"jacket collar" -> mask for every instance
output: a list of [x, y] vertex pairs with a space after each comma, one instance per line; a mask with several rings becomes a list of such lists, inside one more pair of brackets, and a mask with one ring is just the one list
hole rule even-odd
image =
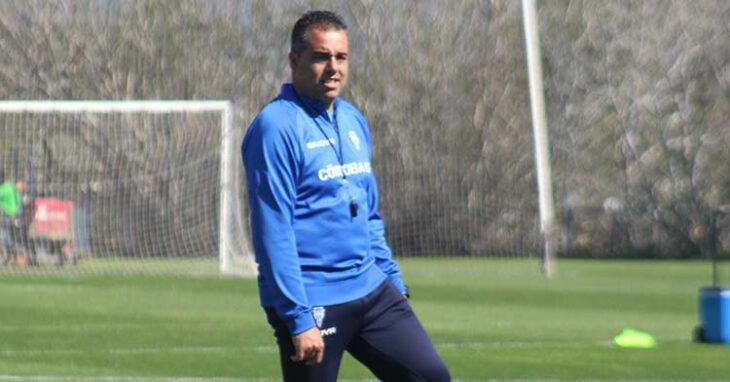
[[[305, 103], [304, 108], [309, 114], [313, 113], [317, 116], [323, 116], [329, 120], [329, 116], [325, 105], [318, 101], [296, 92], [293, 85], [290, 83], [284, 83], [281, 88], [281, 95], [286, 99], [299, 103]], [[338, 96], [334, 101], [335, 110], [341, 101]]]

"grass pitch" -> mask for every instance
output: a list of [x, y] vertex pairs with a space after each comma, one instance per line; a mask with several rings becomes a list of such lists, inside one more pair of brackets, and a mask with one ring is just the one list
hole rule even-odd
[[[411, 302], [457, 381], [730, 381], [730, 346], [692, 343], [691, 332], [697, 321], [698, 289], [710, 282], [710, 264], [698, 262], [610, 261], [559, 261], [558, 277], [547, 281], [539, 272], [536, 260], [402, 259], [401, 266], [414, 294]], [[87, 276], [26, 273], [20, 276], [0, 274], [0, 381], [40, 381], [211, 382], [276, 381], [280, 379], [273, 336], [258, 305], [255, 280], [209, 276]], [[654, 334], [659, 344], [653, 349], [627, 349], [615, 347], [610, 340], [627, 326]], [[350, 358], [345, 359], [341, 373], [342, 380], [373, 380], [372, 374]]]

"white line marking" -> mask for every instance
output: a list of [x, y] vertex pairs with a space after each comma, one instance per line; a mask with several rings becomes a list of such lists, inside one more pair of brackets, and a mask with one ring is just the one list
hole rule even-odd
[[246, 379], [234, 378], [212, 377], [177, 377], [173, 376], [167, 377], [122, 376], [62, 376], [42, 375], [26, 376], [0, 375], [0, 381], [17, 382], [111, 382], [268, 382], [268, 379]]
[[[64, 376], [42, 375], [23, 376], [13, 375], [0, 375], [0, 381], [5, 382], [266, 382], [277, 381], [277, 379], [260, 379], [217, 377], [192, 377], [170, 376], [163, 377], [139, 376]], [[570, 382], [727, 382], [727, 380], [674, 380], [642, 379], [579, 379], [575, 380], [571, 379]], [[454, 382], [563, 382], [563, 380], [557, 379], [487, 379], [455, 379]], [[374, 382], [377, 380], [369, 379], [343, 379], [342, 382]]]
[[229, 347], [178, 347], [156, 348], [122, 348], [100, 349], [96, 348], [82, 349], [4, 349], [0, 350], [0, 354], [7, 357], [18, 356], [59, 355], [105, 354], [124, 355], [147, 354], [182, 353], [205, 353], [203, 354], [245, 351], [254, 351], [260, 353], [273, 353], [279, 350], [276, 346]]

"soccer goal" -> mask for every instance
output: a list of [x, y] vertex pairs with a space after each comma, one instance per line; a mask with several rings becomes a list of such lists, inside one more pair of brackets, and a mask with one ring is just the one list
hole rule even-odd
[[3, 261], [0, 267], [7, 269], [72, 269], [78, 272], [99, 272], [143, 273], [156, 272], [254, 274], [254, 263], [247, 237], [248, 228], [242, 201], [245, 197], [238, 148], [242, 135], [242, 128], [233, 123], [232, 105], [225, 101], [0, 101], [0, 126], [3, 138], [0, 142], [0, 166], [7, 180], [17, 183], [23, 205], [16, 216], [6, 217], [2, 235]]

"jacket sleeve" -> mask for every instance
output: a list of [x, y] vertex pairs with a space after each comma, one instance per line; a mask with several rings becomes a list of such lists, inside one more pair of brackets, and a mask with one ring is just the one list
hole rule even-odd
[[[368, 209], [368, 223], [370, 242], [370, 250], [374, 255], [377, 266], [388, 275], [393, 284], [403, 293], [407, 293], [407, 288], [402, 279], [402, 276], [398, 265], [392, 257], [392, 252], [387, 242], [385, 235], [385, 228], [383, 220], [378, 211], [379, 205], [378, 187], [374, 172], [369, 178], [367, 189]], [[369, 129], [363, 117], [362, 125], [370, 152], [370, 160], [372, 164], [372, 149]]]
[[287, 322], [291, 335], [297, 335], [315, 326], [303, 284], [296, 242], [292, 225], [296, 194], [296, 181], [299, 170], [297, 159], [299, 152], [299, 145], [293, 129], [285, 125], [289, 122], [262, 113], [249, 128], [242, 146], [242, 154], [246, 175], [251, 216], [252, 238], [254, 249], [259, 267], [260, 288], [267, 288], [262, 293], [268, 296], [274, 301], [273, 306], [278, 316]]

